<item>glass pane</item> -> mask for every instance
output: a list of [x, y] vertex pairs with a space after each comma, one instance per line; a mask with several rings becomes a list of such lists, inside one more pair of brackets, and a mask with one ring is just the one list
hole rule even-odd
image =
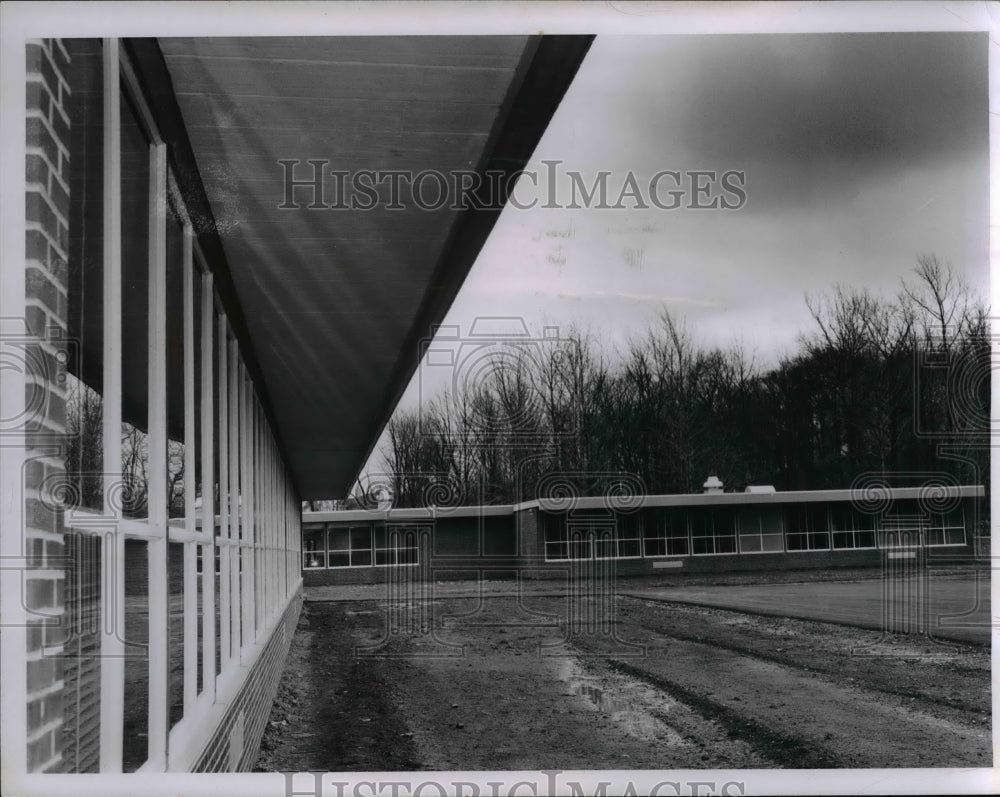
[[564, 523], [562, 517], [552, 517], [546, 519], [545, 526], [545, 537], [546, 541], [553, 542], [558, 541], [564, 538], [566, 532]]
[[790, 536], [797, 535], [806, 530], [807, 524], [805, 511], [803, 507], [797, 506], [786, 508], [785, 517], [785, 527]]
[[127, 516], [144, 517], [148, 516], [148, 447], [146, 438], [148, 413], [149, 342], [149, 263], [148, 242], [149, 220], [150, 154], [149, 143], [127, 98], [121, 96], [122, 273], [122, 475], [124, 486], [123, 510]]
[[834, 532], [832, 536], [833, 548], [836, 549], [845, 549], [853, 547], [853, 534], [850, 532]]
[[168, 516], [172, 518], [185, 517], [184, 487], [185, 453], [184, 316], [185, 311], [183, 290], [184, 274], [183, 249], [184, 245], [183, 228], [174, 210], [168, 206], [166, 226], [166, 374], [167, 420], [168, 436], [167, 487]]
[[626, 539], [619, 541], [618, 555], [621, 557], [635, 557], [640, 555], [640, 541], [637, 539]]
[[716, 509], [713, 513], [713, 527], [715, 535], [736, 535], [736, 514], [734, 510], [730, 508]]
[[134, 772], [148, 758], [149, 669], [148, 643], [149, 635], [148, 600], [148, 544], [142, 540], [127, 539], [125, 543], [125, 648], [123, 745], [123, 771]]
[[666, 544], [665, 540], [656, 538], [652, 539], [644, 539], [644, 555], [650, 557], [666, 555]]
[[820, 550], [830, 548], [829, 535], [825, 533], [813, 533], [808, 535], [810, 550]]
[[203, 366], [202, 353], [203, 338], [202, 323], [203, 276], [195, 266], [192, 276], [193, 282], [193, 299], [192, 303], [193, 319], [193, 354], [194, 406], [194, 452], [196, 509], [200, 507], [203, 491], [202, 478], [202, 420], [201, 416], [202, 398], [202, 370]]
[[344, 552], [342, 553], [331, 553], [329, 556], [329, 567], [346, 567], [351, 564], [349, 553]]
[[827, 515], [826, 507], [821, 507], [811, 506], [808, 510], [808, 518], [809, 530], [814, 532], [825, 531], [829, 529], [829, 521]]
[[69, 772], [97, 772], [99, 768], [100, 707], [101, 583], [101, 536], [85, 535], [70, 531], [65, 536], [65, 552], [69, 565], [65, 571], [65, 615], [64, 634], [59, 641], [63, 646], [63, 678], [65, 686], [62, 692], [63, 720], [61, 731], [63, 759]]
[[711, 532], [710, 516], [706, 510], [691, 510], [689, 513], [689, 520], [692, 537], [703, 537], [708, 536]]
[[871, 548], [875, 547], [875, 531], [865, 530], [867, 531], [860, 531], [855, 533], [855, 546], [859, 548]]
[[325, 532], [322, 527], [303, 531], [304, 568], [320, 568], [326, 566]]
[[836, 505], [830, 508], [830, 528], [834, 531], [852, 531], [852, 526], [854, 513], [849, 506], [843, 505]]
[[[63, 39], [73, 65], [68, 75], [70, 83], [69, 111], [71, 136], [69, 142], [69, 222], [67, 284], [68, 339], [77, 347], [67, 363], [66, 432], [66, 471], [77, 500], [69, 502], [100, 511], [103, 507], [103, 322], [103, 114], [102, 43], [100, 39]], [[41, 160], [41, 156], [32, 155], [29, 159]], [[37, 334], [45, 334], [45, 330], [32, 330]]]
[[686, 514], [680, 510], [669, 509], [664, 511], [659, 525], [663, 530], [664, 537], [687, 537], [687, 521]]
[[221, 579], [221, 551], [217, 548], [215, 552], [216, 564], [214, 582], [215, 628], [215, 675], [221, 674], [222, 663], [221, 660], [221, 608], [220, 601]]
[[370, 566], [372, 563], [372, 552], [370, 548], [369, 549], [352, 551], [351, 556], [351, 564], [355, 566]]
[[344, 551], [349, 550], [351, 538], [350, 529], [341, 527], [333, 527], [328, 530], [329, 550]]
[[857, 510], [852, 510], [852, 517], [855, 530], [874, 530], [877, 525], [877, 516], [872, 513], [868, 513]]
[[755, 507], [741, 509], [738, 513], [738, 526], [740, 535], [752, 535], [761, 533], [761, 518], [759, 509]]
[[350, 547], [355, 550], [367, 548], [371, 549], [371, 530], [367, 527], [355, 527], [350, 529]]
[[761, 551], [761, 539], [759, 535], [740, 535], [740, 548], [742, 552], [750, 553]]
[[183, 710], [184, 647], [186, 641], [183, 634], [184, 614], [184, 543], [168, 543], [168, 587], [169, 591], [168, 606], [168, 699], [169, 723], [171, 727], [182, 718]]
[[766, 534], [761, 536], [761, 550], [767, 552], [783, 552], [783, 534]]
[[[204, 637], [205, 631], [204, 602], [204, 579], [199, 575], [196, 581], [197, 643], [197, 693], [200, 694], [205, 689], [205, 663], [204, 659], [205, 645]], [[206, 546], [197, 545], [199, 561], [203, 560]]]
[[568, 559], [568, 544], [560, 542], [558, 543], [546, 543], [546, 558], [551, 560]]
[[585, 539], [578, 533], [571, 535], [569, 546], [569, 556], [573, 559], [581, 559], [590, 558], [590, 549], [589, 540]]
[[615, 556], [615, 546], [613, 540], [601, 537], [594, 540], [594, 555], [598, 558], [610, 558]]
[[618, 524], [617, 532], [619, 539], [638, 539], [641, 535], [641, 527], [640, 520], [638, 515], [625, 515], [620, 518]]

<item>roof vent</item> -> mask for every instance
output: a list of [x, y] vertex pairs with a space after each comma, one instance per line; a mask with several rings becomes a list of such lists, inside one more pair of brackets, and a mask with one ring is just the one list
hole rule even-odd
[[755, 494], [775, 494], [777, 489], [772, 485], [748, 485], [745, 490], [746, 493]]
[[723, 492], [723, 483], [714, 475], [710, 475], [703, 486], [703, 489], [706, 494], [718, 494]]

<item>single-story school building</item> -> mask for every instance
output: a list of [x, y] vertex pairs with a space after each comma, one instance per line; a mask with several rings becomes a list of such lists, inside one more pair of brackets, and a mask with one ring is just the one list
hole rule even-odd
[[984, 490], [981, 486], [939, 485], [935, 487], [899, 487], [860, 492], [856, 489], [778, 492], [771, 487], [750, 487], [744, 492], [724, 492], [713, 486], [698, 494], [632, 496], [621, 500], [605, 497], [543, 498], [512, 505], [303, 512], [303, 572], [305, 585], [377, 582], [387, 578], [386, 568], [415, 567], [434, 580], [523, 575], [545, 577], [580, 561], [611, 560], [617, 575], [630, 576], [663, 573], [877, 566], [887, 557], [911, 557], [922, 550], [931, 558], [958, 559], [974, 555], [978, 535], [985, 535], [982, 506]]

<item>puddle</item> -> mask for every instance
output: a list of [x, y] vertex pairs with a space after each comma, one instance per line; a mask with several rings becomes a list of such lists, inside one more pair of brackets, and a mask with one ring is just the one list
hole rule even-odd
[[629, 734], [648, 740], [654, 738], [668, 745], [684, 746], [688, 743], [680, 734], [656, 716], [678, 710], [678, 703], [663, 693], [626, 676], [614, 673], [601, 677], [587, 675], [573, 659], [563, 659], [559, 666], [559, 678], [568, 685], [567, 695], [576, 695], [586, 697], [598, 712], [616, 722]]

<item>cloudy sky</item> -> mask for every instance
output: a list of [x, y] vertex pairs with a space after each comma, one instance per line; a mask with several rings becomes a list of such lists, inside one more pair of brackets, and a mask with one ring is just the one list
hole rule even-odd
[[[560, 171], [579, 170], [589, 186], [598, 171], [609, 170], [612, 201], [629, 171], [644, 185], [659, 170], [744, 171], [747, 202], [740, 210], [580, 209], [506, 208], [445, 321], [466, 331], [477, 316], [521, 316], [534, 333], [544, 324], [588, 327], [609, 347], [621, 346], [654, 322], [663, 305], [683, 317], [694, 338], [714, 346], [739, 342], [765, 366], [794, 349], [797, 334], [811, 326], [803, 295], [823, 292], [838, 282], [893, 296], [923, 252], [951, 262], [985, 298], [988, 281], [988, 185], [987, 42], [985, 33], [902, 33], [888, 34], [598, 36], [532, 159], [540, 187], [520, 185], [515, 193], [523, 204], [548, 192], [544, 160], [561, 160]], [[416, 380], [403, 398], [402, 406], [415, 406]], [[568, 199], [562, 174], [560, 199]]]

